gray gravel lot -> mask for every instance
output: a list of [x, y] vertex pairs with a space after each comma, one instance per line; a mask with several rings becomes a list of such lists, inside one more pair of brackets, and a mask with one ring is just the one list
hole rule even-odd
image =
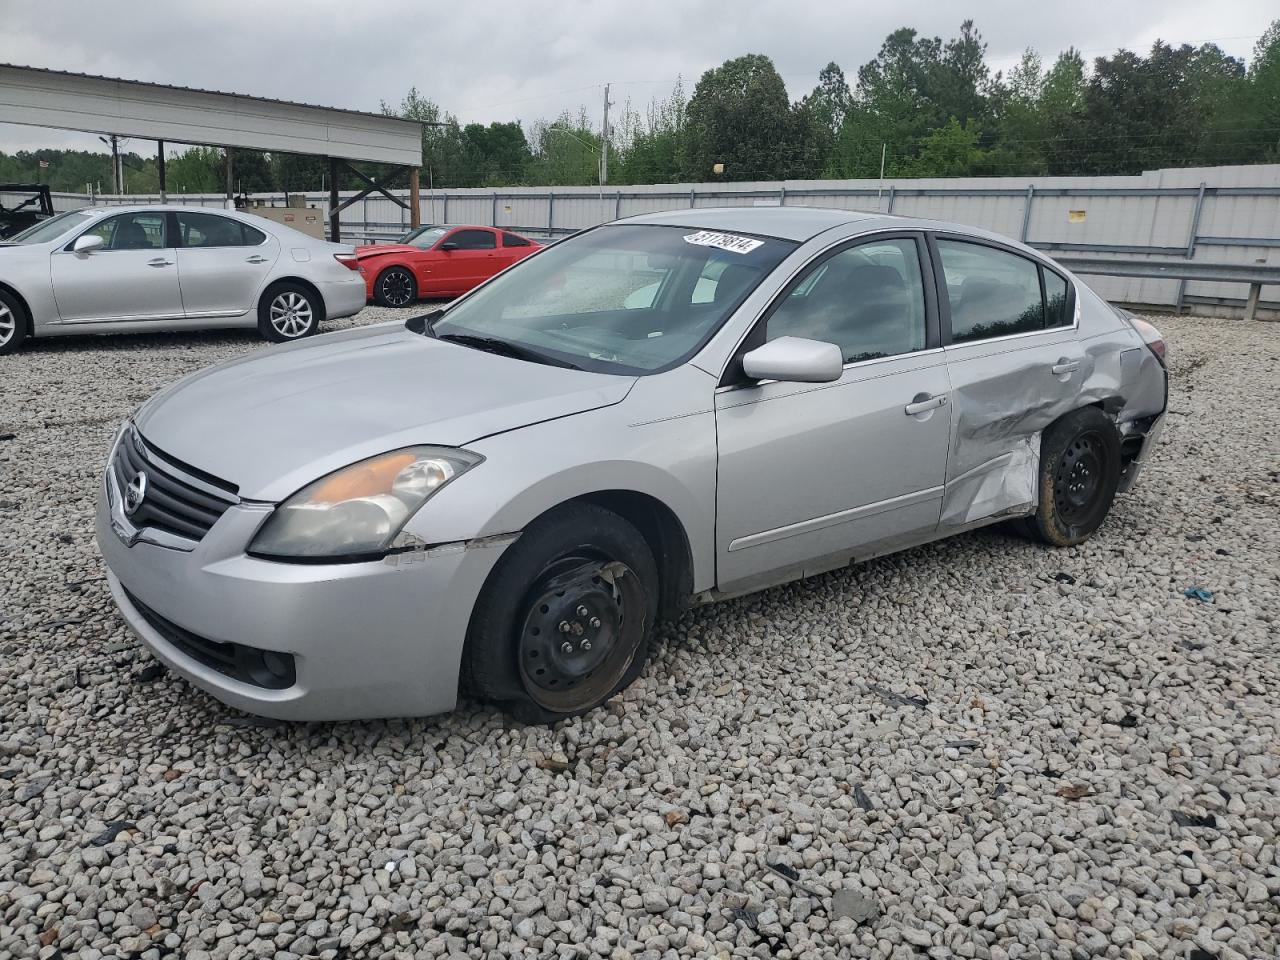
[[[0, 957], [356, 958], [433, 956], [1084, 957], [1272, 957], [1280, 955], [1280, 672], [1276, 661], [1280, 590], [1280, 325], [1162, 317], [1171, 345], [1174, 397], [1163, 444], [1139, 486], [1089, 544], [1056, 552], [989, 530], [692, 613], [665, 629], [665, 646], [641, 680], [608, 708], [555, 729], [522, 728], [475, 704], [427, 721], [286, 725], [239, 715], [153, 664], [113, 611], [92, 534], [92, 507], [105, 450], [117, 423], [158, 387], [214, 361], [265, 348], [250, 332], [40, 341], [0, 363]], [[1183, 597], [1191, 584], [1213, 591], [1212, 603]], [[355, 324], [390, 316], [370, 308]]]

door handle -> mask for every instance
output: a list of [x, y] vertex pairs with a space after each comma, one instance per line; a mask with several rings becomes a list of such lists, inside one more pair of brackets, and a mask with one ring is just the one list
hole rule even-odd
[[252, 264], [260, 264], [268, 262], [266, 258], [258, 255], [254, 255], [254, 256], [247, 258], [245, 262]]
[[948, 401], [948, 396], [944, 394], [933, 396], [926, 394], [918, 394], [911, 403], [907, 404], [904, 409], [905, 415], [914, 416], [945, 406]]
[[162, 267], [172, 265], [173, 261], [162, 258], [156, 258], [147, 262], [147, 266], [158, 267]]
[[1073, 373], [1079, 369], [1079, 362], [1064, 358], [1060, 358], [1058, 362], [1051, 366], [1051, 372], [1055, 375], [1059, 375]]

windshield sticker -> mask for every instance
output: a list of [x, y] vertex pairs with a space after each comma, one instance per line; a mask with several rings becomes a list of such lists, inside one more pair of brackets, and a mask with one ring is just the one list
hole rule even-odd
[[696, 245], [709, 246], [714, 247], [738, 254], [746, 254], [764, 245], [764, 241], [747, 237], [738, 236], [710, 231], [701, 231], [696, 233], [684, 236], [685, 242]]

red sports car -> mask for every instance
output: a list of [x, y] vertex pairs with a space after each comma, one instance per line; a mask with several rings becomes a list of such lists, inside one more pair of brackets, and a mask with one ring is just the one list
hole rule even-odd
[[464, 293], [516, 261], [540, 249], [542, 244], [503, 229], [483, 226], [426, 225], [406, 233], [398, 243], [361, 246], [356, 248], [360, 272], [365, 277], [368, 298], [384, 306], [399, 307], [409, 305], [421, 297], [451, 297]]

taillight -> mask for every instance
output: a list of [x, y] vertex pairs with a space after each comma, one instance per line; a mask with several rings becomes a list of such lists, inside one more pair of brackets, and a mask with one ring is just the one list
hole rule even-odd
[[1156, 327], [1148, 322], [1129, 313], [1128, 318], [1134, 328], [1160, 363], [1162, 367], [1166, 365], [1166, 345], [1162, 335]]
[[350, 270], [355, 271], [359, 271], [359, 258], [353, 253], [339, 253], [334, 255], [334, 259]]

